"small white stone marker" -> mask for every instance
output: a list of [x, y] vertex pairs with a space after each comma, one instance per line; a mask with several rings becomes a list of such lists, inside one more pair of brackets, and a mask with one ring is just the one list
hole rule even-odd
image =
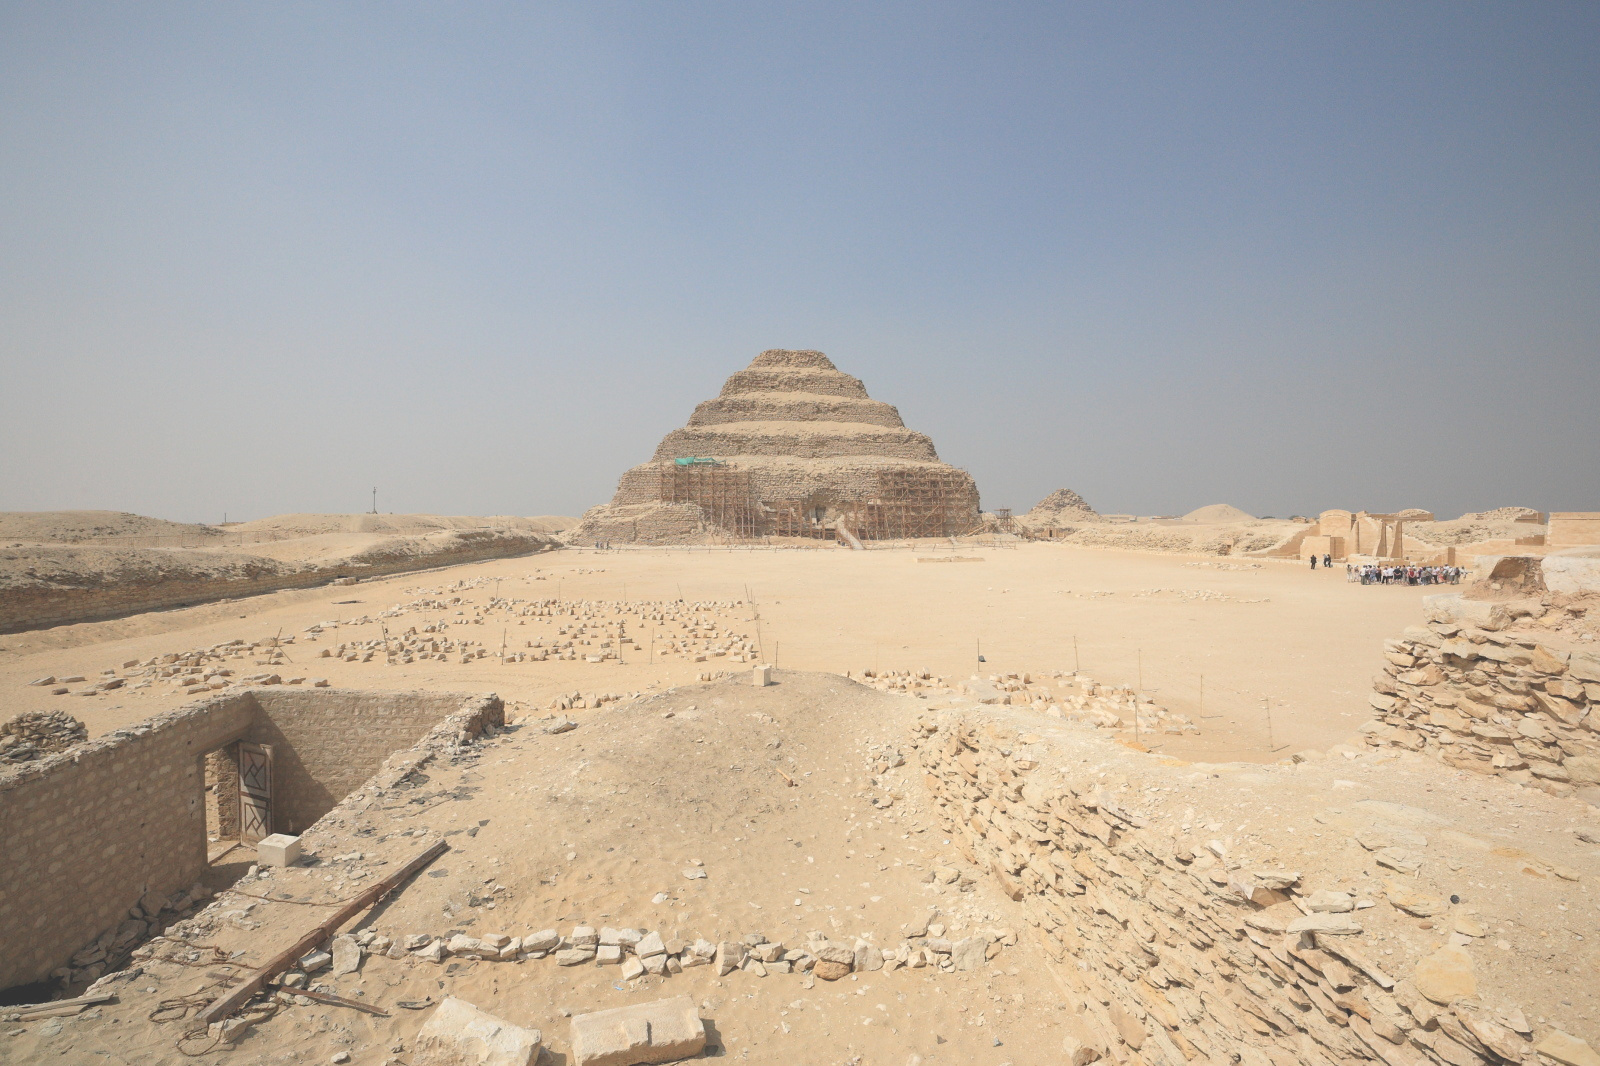
[[262, 866], [274, 866], [287, 867], [296, 862], [301, 856], [300, 837], [283, 834], [272, 834], [260, 840], [258, 844], [258, 864]]
[[753, 668], [753, 679], [754, 687], [766, 687], [773, 684], [772, 676], [773, 668], [769, 665], [760, 665]]

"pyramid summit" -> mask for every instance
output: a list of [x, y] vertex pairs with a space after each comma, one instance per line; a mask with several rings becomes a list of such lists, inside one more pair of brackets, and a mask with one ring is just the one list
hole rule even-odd
[[940, 461], [931, 438], [906, 427], [895, 406], [870, 398], [861, 380], [841, 371], [821, 351], [776, 349], [761, 352], [748, 367], [729, 376], [718, 396], [698, 404], [685, 426], [666, 435], [649, 461], [624, 472], [611, 504], [590, 510], [572, 536], [577, 544], [599, 540], [661, 543], [720, 537], [835, 536], [841, 528], [862, 539], [950, 536], [970, 531], [978, 522], [978, 493], [969, 474]]

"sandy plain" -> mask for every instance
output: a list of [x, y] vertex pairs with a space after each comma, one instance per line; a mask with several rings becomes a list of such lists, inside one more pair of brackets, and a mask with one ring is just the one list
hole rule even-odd
[[[337, 812], [306, 835], [323, 864], [234, 888], [258, 901], [287, 890], [296, 901], [264, 904], [212, 933], [240, 965], [255, 965], [305, 927], [307, 903], [349, 895], [357, 872], [333, 857], [360, 851], [367, 865], [401, 862], [418, 847], [413, 831], [450, 840], [451, 854], [356, 926], [392, 935], [507, 932], [590, 923], [660, 930], [664, 936], [734, 938], [753, 931], [796, 944], [811, 930], [892, 942], [932, 906], [953, 930], [1014, 929], [1020, 937], [977, 971], [868, 973], [832, 985], [791, 975], [717, 977], [711, 968], [627, 982], [611, 967], [373, 959], [330, 987], [390, 1009], [388, 1020], [315, 1004], [295, 1006], [207, 1061], [404, 1063], [424, 1014], [394, 1007], [455, 994], [545, 1034], [551, 1062], [567, 1062], [566, 1014], [688, 992], [711, 1023], [715, 1054], [752, 1062], [983, 1063], [999, 1066], [1055, 1061], [1073, 1005], [1019, 907], [960, 859], [923, 792], [916, 762], [884, 775], [874, 761], [904, 746], [913, 718], [940, 703], [869, 692], [837, 674], [920, 669], [956, 682], [978, 674], [1079, 670], [1105, 683], [1135, 685], [1201, 724], [1200, 734], [1143, 737], [1217, 821], [1195, 829], [1328, 876], [1362, 870], [1355, 844], [1318, 841], [1328, 816], [1357, 818], [1364, 803], [1446, 821], [1484, 841], [1582, 871], [1582, 883], [1524, 876], [1485, 845], [1428, 868], [1434, 892], [1459, 892], [1499, 939], [1478, 953], [1488, 986], [1563, 1028], [1591, 1037], [1595, 852], [1572, 834], [1588, 817], [1582, 804], [1451, 771], [1419, 756], [1344, 749], [1299, 765], [1221, 767], [1215, 780], [1178, 761], [1273, 763], [1307, 747], [1326, 750], [1356, 736], [1385, 639], [1420, 621], [1425, 588], [1362, 586], [1294, 563], [1036, 544], [945, 547], [940, 550], [566, 550], [0, 637], [0, 718], [35, 708], [67, 708], [97, 735], [191, 701], [171, 683], [60, 697], [27, 682], [46, 675], [96, 677], [127, 662], [224, 643], [291, 637], [278, 662], [265, 650], [229, 662], [238, 677], [268, 671], [357, 689], [498, 692], [516, 724], [473, 754], [432, 765], [410, 795]], [[159, 1001], [205, 991], [208, 973], [186, 969], [179, 979], [132, 986], [120, 1002], [56, 1024], [16, 1025], [5, 1046], [18, 1062], [175, 1062], [182, 1025], [147, 1020]], [[482, 658], [323, 657], [417, 628], [425, 638], [487, 650]], [[1074, 753], [1137, 792], [1132, 751], [1108, 733], [1069, 733]], [[1376, 936], [1407, 967], [1438, 935], [1385, 904]], [[644, 698], [560, 711], [577, 729], [546, 736], [551, 700], [569, 693], [644, 693]], [[222, 890], [249, 868], [249, 852], [221, 855], [209, 881]], [[774, 689], [750, 688], [744, 651], [781, 666]], [[550, 651], [575, 638], [577, 659], [503, 662], [497, 652]], [[1145, 798], [1171, 820], [1181, 805], [1168, 780]], [[1015, 708], [994, 714], [1054, 734], [1062, 723]], [[1374, 867], [1349, 886], [1377, 897], [1383, 882]], [[960, 887], [927, 878], [945, 863], [967, 874]], [[608, 638], [620, 658], [588, 662]], [[871, 800], [886, 790], [898, 800], [886, 811]]]
[[[1419, 600], [1437, 588], [1350, 584], [1341, 569], [1311, 571], [1296, 562], [1171, 555], [1028, 543], [1009, 548], [972, 546], [934, 550], [570, 549], [551, 555], [495, 560], [326, 588], [299, 590], [0, 637], [0, 717], [56, 706], [71, 710], [96, 735], [182, 704], [187, 697], [167, 686], [92, 696], [57, 696], [27, 683], [41, 677], [96, 676], [127, 661], [241, 640], [297, 635], [281, 674], [327, 678], [335, 686], [385, 690], [424, 688], [497, 692], [515, 707], [544, 708], [559, 692], [629, 692], [686, 682], [732, 664], [720, 657], [699, 664], [680, 655], [663, 662], [655, 650], [674, 634], [633, 627], [641, 646], [616, 660], [502, 663], [497, 654], [502, 637], [513, 651], [552, 630], [488, 607], [490, 599], [592, 601], [616, 605], [678, 600], [742, 603], [720, 611], [724, 626], [749, 635], [765, 659], [787, 668], [836, 672], [926, 670], [957, 682], [979, 675], [1078, 669], [1101, 682], [1139, 687], [1161, 704], [1196, 719], [1200, 734], [1157, 738], [1158, 750], [1190, 759], [1267, 761], [1346, 740], [1368, 715], [1367, 696], [1384, 640], [1421, 621]], [[315, 658], [334, 636], [306, 645], [305, 630], [316, 623], [373, 618], [337, 631], [338, 642], [376, 639], [384, 632], [441, 620], [464, 624], [493, 654], [470, 662], [425, 660], [406, 665]], [[460, 605], [379, 620], [378, 614], [460, 585]]]

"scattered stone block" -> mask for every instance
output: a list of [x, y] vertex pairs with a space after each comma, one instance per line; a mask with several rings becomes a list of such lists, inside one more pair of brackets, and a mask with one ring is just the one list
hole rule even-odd
[[1347, 914], [1339, 913], [1313, 913], [1288, 922], [1285, 931], [1290, 934], [1314, 933], [1325, 935], [1359, 935], [1363, 928]]
[[1434, 1003], [1446, 1006], [1460, 999], [1473, 997], [1476, 993], [1475, 974], [1470, 956], [1464, 948], [1445, 946], [1420, 960], [1411, 980], [1418, 992]]
[[693, 1000], [686, 995], [651, 1003], [631, 1005], [572, 1017], [572, 1053], [575, 1066], [634, 1066], [674, 1061], [699, 1054], [706, 1044], [705, 1028]]
[[985, 938], [974, 936], [955, 941], [951, 946], [951, 960], [956, 969], [966, 971], [975, 970], [981, 967], [985, 960], [988, 945]]
[[763, 665], [754, 667], [753, 674], [754, 687], [767, 687], [773, 685], [773, 668], [769, 665]]
[[719, 976], [724, 976], [736, 969], [742, 964], [745, 953], [745, 945], [738, 943], [725, 941], [718, 944], [715, 959], [716, 971]]
[[294, 864], [301, 856], [301, 846], [299, 837], [282, 834], [271, 834], [258, 842], [258, 864], [262, 866], [271, 866], [286, 867]]
[[1552, 1030], [1539, 1043], [1536, 1050], [1542, 1055], [1564, 1066], [1600, 1066], [1600, 1055], [1583, 1040], [1559, 1030]]
[[332, 944], [332, 967], [331, 974], [335, 977], [359, 971], [362, 959], [362, 949], [353, 936], [347, 934], [335, 937]]
[[540, 1054], [542, 1035], [539, 1031], [516, 1026], [483, 1011], [469, 1003], [451, 996], [441, 1002], [418, 1033], [410, 1061], [416, 1066], [533, 1066]]

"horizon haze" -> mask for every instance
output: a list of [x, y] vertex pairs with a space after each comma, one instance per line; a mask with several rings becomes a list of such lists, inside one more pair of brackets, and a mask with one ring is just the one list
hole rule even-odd
[[1259, 515], [1424, 507], [1444, 518], [1500, 506], [1600, 511], [1600, 8], [1586, 4], [1205, 5], [677, 4], [234, 6], [3, 3], [0, 26], [0, 510], [109, 509], [189, 522], [368, 509], [449, 515], [576, 514], [610, 499], [618, 477], [763, 348], [819, 348], [977, 480], [984, 508], [1026, 509], [1064, 486], [1104, 513], [1177, 514], [1222, 501]]

